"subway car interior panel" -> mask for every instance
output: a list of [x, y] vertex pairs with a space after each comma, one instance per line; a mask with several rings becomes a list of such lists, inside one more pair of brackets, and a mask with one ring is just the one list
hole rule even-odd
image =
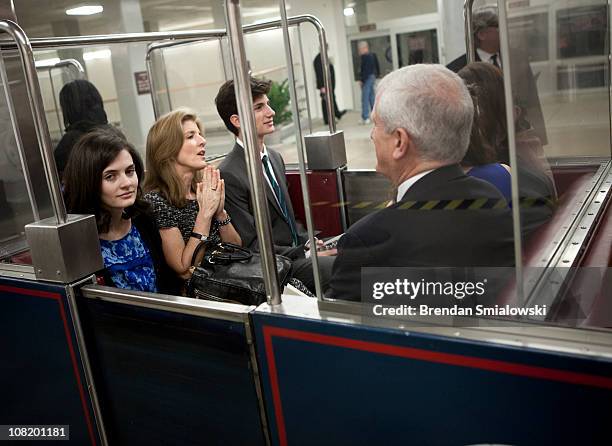
[[612, 10], [609, 0], [308, 0], [301, 2], [286, 0], [96, 0], [86, 5], [76, 1], [0, 0], [0, 250], [0, 376], [4, 385], [0, 406], [0, 441], [63, 441], [76, 445], [541, 445], [612, 444]]

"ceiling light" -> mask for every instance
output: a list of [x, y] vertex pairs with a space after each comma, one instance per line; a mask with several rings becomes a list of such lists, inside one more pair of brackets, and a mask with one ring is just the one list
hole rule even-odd
[[109, 49], [105, 49], [101, 50], [93, 51], [83, 53], [83, 58], [85, 61], [89, 61], [99, 59], [103, 59], [110, 58], [111, 56], [111, 50]]
[[354, 9], [351, 7], [346, 7], [348, 8], [344, 8], [343, 12], [345, 17], [353, 16], [354, 14]]
[[68, 9], [65, 11], [67, 15], [72, 16], [83, 16], [97, 14], [103, 12], [103, 6], [99, 5], [84, 5], [82, 6], [76, 7]]
[[47, 59], [39, 60], [35, 62], [35, 66], [38, 68], [42, 68], [49, 67], [53, 66], [59, 62], [60, 62], [60, 59], [56, 57], [57, 58], [51, 58]]

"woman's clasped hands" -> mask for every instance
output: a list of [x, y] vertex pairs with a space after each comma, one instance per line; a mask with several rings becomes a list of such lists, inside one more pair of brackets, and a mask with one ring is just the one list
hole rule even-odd
[[213, 218], [222, 219], [224, 214], [225, 188], [224, 180], [220, 178], [220, 171], [212, 166], [206, 166], [202, 172], [202, 181], [197, 184], [197, 200], [200, 208], [208, 218]]

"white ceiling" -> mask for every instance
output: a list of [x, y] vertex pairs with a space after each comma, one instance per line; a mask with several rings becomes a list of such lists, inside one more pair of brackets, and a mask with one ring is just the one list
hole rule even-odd
[[[223, 17], [223, 0], [139, 0], [60, 0], [14, 0], [15, 10], [19, 23], [30, 37], [41, 37], [62, 36], [78, 34], [107, 34], [134, 30], [122, 26], [120, 8], [128, 9], [131, 5], [139, 3], [145, 30], [154, 30], [166, 31], [184, 29], [224, 28], [224, 24], [218, 21], [216, 27], [213, 18], [213, 5], [215, 8], [217, 17]], [[278, 0], [245, 0], [241, 2], [244, 24], [279, 15]], [[64, 13], [66, 9], [86, 4], [101, 4], [105, 12], [90, 16], [68, 16]]]

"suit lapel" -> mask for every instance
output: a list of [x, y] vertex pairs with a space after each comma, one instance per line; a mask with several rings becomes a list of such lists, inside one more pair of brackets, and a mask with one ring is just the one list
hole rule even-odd
[[[291, 203], [289, 197], [288, 191], [285, 182], [285, 173], [276, 158], [276, 153], [273, 154], [270, 150], [268, 150], [269, 160], [275, 177], [285, 200], [289, 213], [290, 218], [294, 218]], [[275, 197], [272, 193], [270, 187], [267, 188], [270, 190], [271, 199], [280, 215], [284, 218], [282, 211]]]

